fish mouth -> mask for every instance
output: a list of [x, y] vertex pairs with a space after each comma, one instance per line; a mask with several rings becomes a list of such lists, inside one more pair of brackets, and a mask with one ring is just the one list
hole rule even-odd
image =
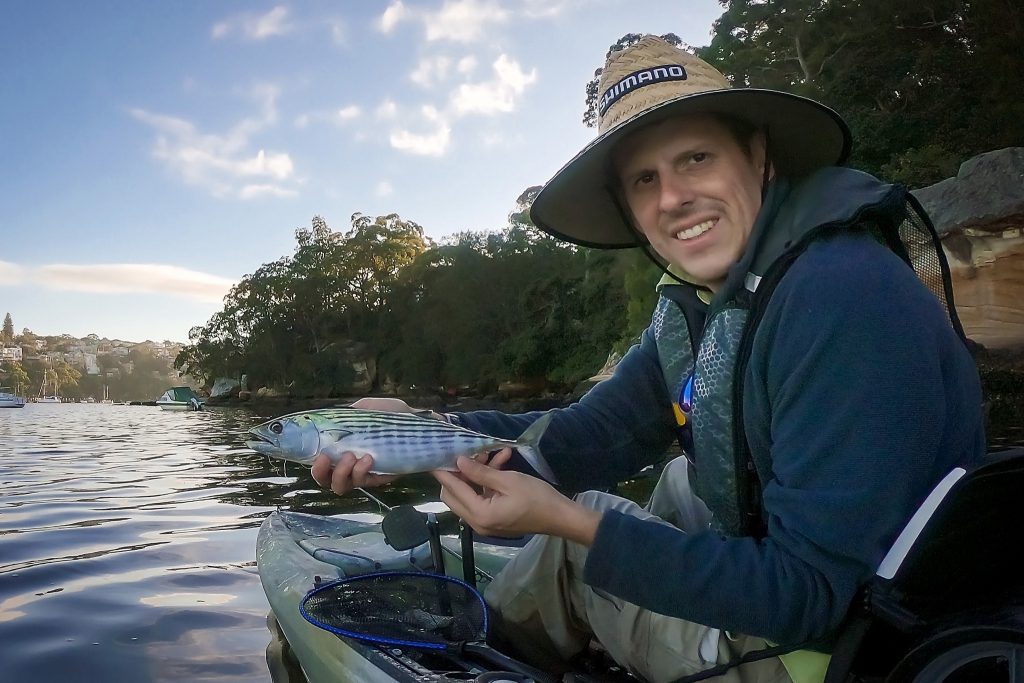
[[248, 435], [252, 439], [245, 441], [245, 445], [251, 449], [259, 453], [269, 455], [275, 455], [280, 452], [280, 448], [268, 439], [257, 433], [249, 431]]

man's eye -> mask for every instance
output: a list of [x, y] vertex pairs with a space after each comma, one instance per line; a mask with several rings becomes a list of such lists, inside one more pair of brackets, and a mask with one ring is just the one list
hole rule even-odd
[[635, 185], [640, 186], [649, 184], [654, 181], [654, 174], [650, 173], [645, 173], [640, 175], [636, 178]]
[[695, 153], [691, 156], [691, 160], [695, 163], [702, 163], [709, 159], [709, 154], [704, 152]]

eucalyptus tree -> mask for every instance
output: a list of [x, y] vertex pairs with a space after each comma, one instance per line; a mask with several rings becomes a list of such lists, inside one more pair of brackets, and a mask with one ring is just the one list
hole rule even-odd
[[885, 3], [862, 0], [729, 0], [714, 26], [711, 44], [697, 52], [725, 72], [737, 85], [777, 88], [813, 97], [837, 109], [851, 125], [855, 141], [852, 165], [915, 185], [931, 183], [955, 173], [958, 163], [971, 155], [1024, 141], [1024, 104], [1018, 94], [1017, 75], [1024, 71], [1024, 55], [1017, 44], [1024, 25], [1024, 6], [1002, 0], [895, 0]]
[[0, 364], [0, 384], [6, 387], [10, 387], [15, 393], [19, 393], [24, 389], [31, 385], [31, 379], [21, 362], [8, 360]]

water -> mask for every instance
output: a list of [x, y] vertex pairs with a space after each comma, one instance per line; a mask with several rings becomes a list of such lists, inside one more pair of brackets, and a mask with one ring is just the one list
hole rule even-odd
[[[71, 404], [32, 404], [0, 413], [0, 683], [43, 680], [121, 683], [205, 681], [258, 683], [271, 680], [264, 652], [272, 638], [267, 626], [268, 607], [254, 563], [256, 532], [264, 517], [278, 505], [308, 512], [378, 512], [377, 506], [356, 494], [342, 498], [320, 489], [304, 469], [295, 467], [283, 472], [240, 444], [239, 433], [261, 420], [250, 411], [218, 409], [197, 413], [164, 411], [154, 407]], [[435, 492], [428, 482], [412, 477], [411, 488], [390, 487], [379, 494], [391, 503], [427, 501]]]
[[[274, 640], [267, 626], [268, 607], [254, 563], [256, 532], [264, 517], [277, 506], [314, 513], [379, 512], [377, 506], [358, 493], [341, 498], [319, 488], [304, 469], [295, 466], [286, 473], [241, 445], [240, 433], [263, 419], [248, 410], [216, 409], [193, 414], [136, 406], [31, 404], [21, 409], [0, 412], [0, 683], [53, 680], [63, 683], [102, 681], [106, 683], [272, 681], [264, 652]], [[436, 486], [427, 475], [406, 478], [378, 493], [388, 504], [436, 500]], [[1013, 425], [993, 426], [993, 445], [1024, 444], [1024, 430], [1015, 419]]]

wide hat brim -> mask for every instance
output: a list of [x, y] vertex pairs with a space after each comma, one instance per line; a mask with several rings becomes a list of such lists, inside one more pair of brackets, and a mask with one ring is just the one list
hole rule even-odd
[[668, 100], [619, 123], [599, 136], [557, 172], [544, 186], [533, 202], [530, 213], [534, 225], [555, 237], [583, 246], [599, 248], [622, 248], [639, 246], [638, 238], [626, 223], [625, 208], [617, 205], [614, 196], [609, 157], [613, 146], [631, 132], [673, 116], [704, 113], [720, 113], [746, 120], [768, 133], [770, 160], [778, 174], [791, 177], [801, 176], [821, 167], [845, 163], [851, 147], [851, 136], [848, 127], [838, 113], [814, 100], [779, 91], [749, 88], [733, 88], [695, 93]]

